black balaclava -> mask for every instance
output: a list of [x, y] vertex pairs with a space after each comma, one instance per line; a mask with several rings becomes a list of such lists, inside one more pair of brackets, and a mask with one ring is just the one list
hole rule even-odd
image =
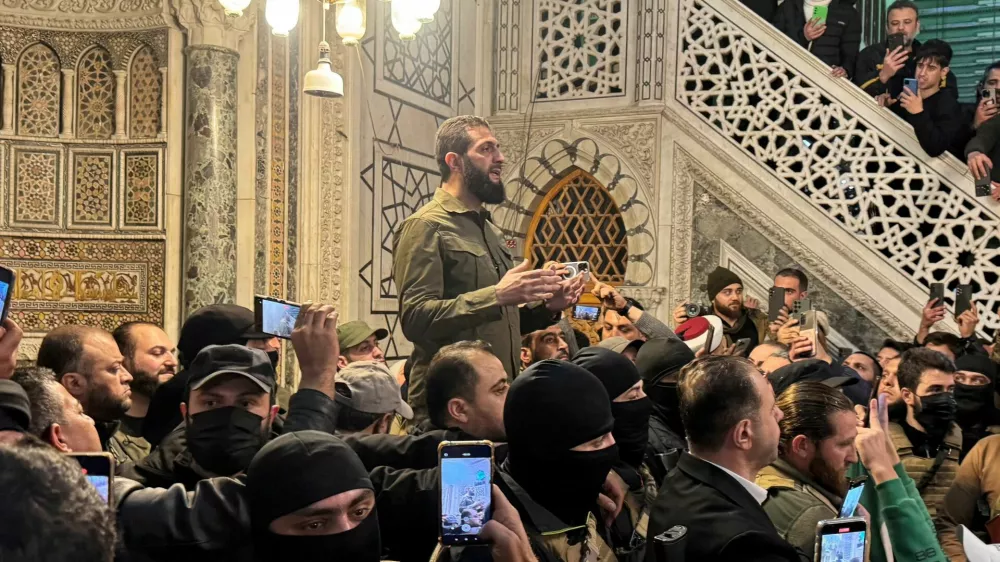
[[523, 371], [511, 384], [504, 408], [504, 421], [508, 442], [507, 471], [531, 498], [566, 524], [576, 526], [585, 524], [589, 513], [596, 505], [597, 498], [610, 470], [618, 460], [617, 445], [595, 451], [574, 451], [570, 449], [598, 438], [612, 430], [614, 423], [608, 394], [599, 380], [584, 368], [563, 361], [543, 360]]
[[644, 383], [644, 389], [653, 404], [653, 415], [661, 418], [671, 430], [683, 438], [685, 431], [680, 417], [679, 400], [676, 380], [666, 383], [664, 379], [674, 376], [685, 366], [695, 359], [694, 354], [684, 342], [675, 339], [657, 338], [646, 341], [636, 355], [635, 365]]
[[647, 397], [625, 402], [614, 402], [616, 398], [640, 381], [639, 374], [634, 364], [621, 354], [604, 348], [593, 347], [580, 350], [571, 362], [586, 369], [598, 378], [605, 388], [611, 400], [611, 411], [614, 418], [614, 428], [612, 433], [617, 444], [621, 460], [637, 470], [643, 461], [648, 441], [649, 418], [652, 408], [652, 401]]
[[353, 562], [378, 562], [381, 554], [380, 537], [377, 514], [375, 509], [354, 529], [333, 535], [311, 536], [291, 536], [274, 534], [268, 527], [275, 520], [337, 494], [358, 489], [374, 490], [367, 471], [357, 455], [341, 440], [329, 434], [317, 431], [302, 431], [283, 435], [267, 444], [254, 458], [247, 473], [247, 488], [256, 561], [288, 560], [314, 561], [335, 560], [349, 560]]
[[956, 370], [979, 373], [987, 377], [991, 382], [984, 386], [976, 386], [956, 383], [954, 395], [957, 406], [956, 422], [965, 430], [971, 430], [977, 427], [984, 427], [995, 422], [997, 418], [997, 412], [994, 402], [994, 393], [997, 370], [995, 365], [988, 356], [980, 354], [966, 354], [956, 360]]

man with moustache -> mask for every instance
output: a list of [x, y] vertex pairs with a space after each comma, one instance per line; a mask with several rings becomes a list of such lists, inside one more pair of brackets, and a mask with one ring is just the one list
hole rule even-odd
[[408, 399], [414, 410], [414, 425], [428, 418], [425, 394], [427, 370], [432, 357], [442, 346], [462, 340], [483, 340], [490, 344], [512, 380], [520, 370], [521, 335], [557, 323], [561, 311], [575, 303], [584, 289], [585, 275], [564, 281], [555, 268], [531, 270], [528, 259], [515, 267], [500, 230], [484, 206], [503, 203], [505, 196], [501, 175], [505, 159], [486, 119], [474, 116], [457, 116], [444, 122], [436, 134], [436, 158], [443, 180], [433, 199], [407, 218], [395, 233], [393, 244], [393, 278], [398, 292], [403, 335], [413, 343]]
[[142, 436], [142, 428], [151, 400], [160, 384], [170, 381], [177, 372], [176, 347], [164, 331], [157, 325], [144, 322], [128, 322], [118, 327], [112, 334], [124, 358], [123, 365], [134, 378], [131, 384], [132, 396], [132, 406], [123, 418], [120, 428], [115, 437], [121, 444], [125, 452], [133, 462], [138, 462], [150, 453], [151, 446]]
[[[749, 297], [744, 302], [744, 286], [741, 279], [729, 269], [719, 266], [709, 274], [705, 288], [712, 301], [712, 313], [723, 321], [723, 330], [726, 345], [731, 345], [743, 338], [749, 339], [749, 344], [743, 356], [748, 355], [755, 347], [765, 342], [769, 329], [767, 315], [759, 310], [755, 299]], [[683, 302], [675, 309], [673, 314], [675, 325], [679, 326], [688, 319]]]

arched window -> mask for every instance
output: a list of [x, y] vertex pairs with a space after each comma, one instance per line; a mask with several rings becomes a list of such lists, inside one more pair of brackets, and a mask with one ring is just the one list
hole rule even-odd
[[42, 43], [36, 43], [22, 52], [18, 64], [18, 111], [17, 124], [18, 134], [30, 136], [57, 137], [59, 133], [60, 93], [60, 69], [58, 59], [54, 51]]
[[134, 56], [131, 65], [129, 74], [130, 80], [130, 138], [149, 138], [156, 137], [159, 132], [159, 118], [161, 98], [161, 76], [150, 48], [144, 45]]
[[77, 136], [81, 138], [104, 139], [110, 138], [114, 131], [115, 78], [110, 54], [103, 47], [93, 47], [82, 56], [79, 62], [77, 74], [77, 114], [76, 118]]
[[577, 168], [557, 182], [542, 201], [531, 222], [527, 236], [525, 255], [530, 256], [535, 268], [549, 261], [565, 262], [586, 261], [590, 264], [592, 275], [602, 282], [618, 285], [624, 283], [628, 256], [626, 228], [619, 209], [604, 186], [588, 173]]

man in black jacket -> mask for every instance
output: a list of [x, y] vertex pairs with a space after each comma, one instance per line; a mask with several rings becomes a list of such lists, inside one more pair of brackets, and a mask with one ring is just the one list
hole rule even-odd
[[676, 453], [687, 449], [683, 424], [681, 420], [677, 387], [677, 373], [696, 358], [686, 343], [675, 340], [653, 339], [646, 342], [636, 356], [636, 367], [644, 384], [644, 389], [653, 405], [649, 420], [648, 446], [646, 450], [647, 464], [657, 482], [661, 482], [673, 464]]
[[692, 452], [683, 454], [662, 485], [650, 518], [648, 536], [655, 537], [646, 557], [647, 562], [678, 560], [710, 560], [718, 562], [800, 562], [802, 553], [780, 537], [760, 505], [767, 497], [766, 491], [754, 483], [757, 473], [777, 458], [782, 414], [776, 405], [774, 394], [764, 375], [746, 359], [726, 356], [713, 356], [698, 360], [681, 371], [679, 386], [681, 414]]
[[766, 21], [771, 21], [778, 6], [778, 0], [740, 0], [748, 8]]
[[952, 56], [952, 49], [946, 42], [933, 38], [919, 48], [914, 58], [917, 64], [915, 76], [918, 91], [914, 92], [905, 87], [897, 103], [893, 104], [891, 99], [886, 101], [894, 112], [913, 126], [915, 134], [922, 148], [929, 156], [936, 157], [954, 147], [959, 137], [966, 128], [963, 122], [961, 108], [953, 94], [942, 89], [942, 85], [950, 70], [950, 63]]
[[809, 6], [802, 0], [785, 0], [778, 9], [773, 20], [774, 26], [832, 68], [832, 72], [835, 77], [852, 77], [860, 47], [861, 35], [861, 19], [853, 0], [833, 0], [826, 6], [827, 12], [826, 20], [814, 15], [807, 16], [806, 11], [812, 7], [812, 14], [816, 14], [817, 6]]

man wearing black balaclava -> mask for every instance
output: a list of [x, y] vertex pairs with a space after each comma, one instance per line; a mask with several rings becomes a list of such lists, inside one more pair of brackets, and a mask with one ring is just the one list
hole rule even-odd
[[1000, 422], [1000, 416], [994, 402], [996, 366], [987, 354], [967, 353], [956, 360], [955, 388], [954, 393], [957, 408], [956, 421], [962, 429], [963, 437], [963, 458], [981, 438], [996, 432], [989, 428]]
[[633, 533], [645, 540], [645, 525], [640, 524], [648, 515], [650, 507], [655, 500], [657, 492], [657, 483], [643, 461], [648, 443], [649, 416], [652, 410], [652, 403], [643, 390], [643, 383], [633, 363], [622, 354], [604, 348], [592, 347], [581, 350], [573, 359], [573, 363], [586, 369], [597, 377], [604, 386], [611, 400], [611, 409], [614, 420], [613, 436], [618, 448], [620, 461], [614, 468], [630, 488], [626, 503], [628, 511], [619, 515], [609, 529], [613, 543], [628, 546], [615, 549], [620, 560], [633, 555], [640, 559], [645, 545], [632, 541]]
[[260, 561], [293, 560], [304, 562], [330, 560], [350, 560], [354, 562], [378, 562], [381, 552], [378, 519], [375, 506], [375, 492], [367, 471], [355, 453], [342, 441], [328, 434], [316, 431], [303, 431], [284, 435], [267, 444], [254, 459], [247, 473], [247, 488], [253, 533], [255, 559]]
[[672, 466], [676, 453], [687, 449], [683, 424], [680, 417], [679, 402], [677, 391], [677, 376], [681, 368], [694, 360], [694, 354], [684, 342], [665, 339], [651, 339], [646, 342], [636, 355], [635, 365], [644, 384], [644, 389], [652, 403], [652, 411], [649, 421], [649, 435], [646, 459], [649, 467], [656, 481], [660, 482]]
[[518, 511], [541, 559], [567, 562], [586, 559], [601, 562], [616, 559], [611, 549], [588, 521], [609, 472], [618, 461], [618, 450], [611, 432], [614, 425], [608, 393], [596, 377], [581, 367], [561, 361], [545, 360], [530, 366], [511, 384], [504, 410], [504, 423], [508, 440], [508, 457], [498, 470], [496, 482]]

